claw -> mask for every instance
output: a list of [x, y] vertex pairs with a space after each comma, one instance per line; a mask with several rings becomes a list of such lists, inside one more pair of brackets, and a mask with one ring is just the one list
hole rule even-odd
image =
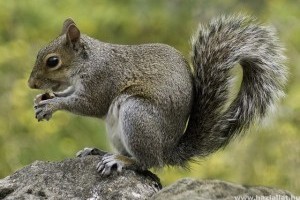
[[96, 167], [98, 172], [101, 172], [104, 168], [104, 164], [103, 166], [101, 162], [100, 161], [97, 165], [97, 167]]
[[101, 173], [101, 175], [106, 176], [110, 174], [115, 167], [118, 173], [122, 172], [123, 168], [127, 168], [135, 165], [135, 161], [132, 159], [125, 156], [119, 155], [110, 154], [106, 154], [106, 155], [102, 157], [101, 161], [98, 163], [96, 168], [99, 173]]
[[37, 115], [44, 109], [40, 108], [36, 108], [35, 111], [36, 115]]
[[47, 114], [44, 116], [42, 117], [48, 121], [49, 121], [52, 116], [51, 114]]
[[104, 170], [102, 170], [101, 174], [104, 176], [108, 176], [111, 172], [111, 166], [106, 165], [104, 168]]
[[93, 148], [84, 148], [84, 149], [79, 151], [76, 153], [76, 157], [84, 157], [92, 154], [91, 153], [91, 152]]

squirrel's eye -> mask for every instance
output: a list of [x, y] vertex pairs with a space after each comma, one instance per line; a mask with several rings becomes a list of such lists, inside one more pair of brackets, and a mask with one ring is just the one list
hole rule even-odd
[[52, 56], [48, 58], [46, 62], [46, 66], [50, 68], [56, 67], [59, 63], [59, 60], [58, 56]]

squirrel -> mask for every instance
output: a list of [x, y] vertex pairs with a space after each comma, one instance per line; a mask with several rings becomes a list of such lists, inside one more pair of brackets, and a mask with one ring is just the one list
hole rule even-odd
[[[61, 34], [45, 47], [39, 51], [28, 82], [30, 88], [53, 92], [52, 96], [42, 94], [37, 96], [34, 106], [37, 121], [49, 120], [55, 111], [64, 110], [75, 114], [105, 119], [109, 138], [118, 153], [114, 154], [108, 153], [102, 157], [96, 168], [101, 175], [108, 175], [115, 170], [121, 172], [123, 168], [142, 170], [170, 165], [188, 167], [188, 161], [198, 158], [202, 158], [225, 147], [233, 138], [244, 133], [253, 123], [263, 119], [272, 107], [284, 94], [284, 90], [287, 80], [287, 70], [284, 64], [285, 57], [280, 43], [273, 28], [259, 24], [255, 19], [238, 15], [234, 16], [221, 16], [212, 20], [206, 25], [200, 25], [198, 30], [192, 38], [191, 65], [179, 51], [172, 47], [165, 44], [122, 45], [106, 43], [82, 34], [73, 20], [69, 18], [64, 21]], [[238, 63], [243, 71], [243, 77], [239, 91], [234, 100], [228, 105], [230, 88], [229, 83], [233, 76], [230, 72]], [[79, 152], [78, 157], [94, 154], [101, 154], [101, 150], [94, 148], [87, 148]]]

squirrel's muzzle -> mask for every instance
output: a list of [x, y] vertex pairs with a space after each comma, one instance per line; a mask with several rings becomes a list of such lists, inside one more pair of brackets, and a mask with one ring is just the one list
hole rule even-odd
[[31, 77], [30, 77], [28, 81], [28, 86], [33, 89], [39, 89], [41, 85], [40, 81], [38, 81], [38, 80]]

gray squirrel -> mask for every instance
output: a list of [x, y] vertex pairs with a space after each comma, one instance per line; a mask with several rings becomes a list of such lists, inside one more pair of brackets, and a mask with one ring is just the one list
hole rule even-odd
[[[168, 165], [176, 165], [185, 167], [189, 161], [196, 157], [204, 157], [224, 147], [234, 138], [248, 129], [250, 125], [266, 116], [269, 110], [284, 93], [287, 71], [283, 63], [285, 58], [278, 40], [272, 28], [258, 24], [253, 18], [240, 16], [223, 16], [213, 20], [207, 25], [200, 25], [192, 40], [191, 67], [179, 51], [165, 44], [122, 45], [105, 43], [80, 33], [79, 29], [71, 18], [65, 20], [61, 34], [49, 44], [38, 52], [37, 59], [28, 81], [30, 88], [54, 92], [53, 96], [42, 94], [37, 96], [34, 107], [37, 120], [50, 119], [55, 111], [64, 110], [80, 115], [106, 119], [108, 136], [119, 154], [105, 154], [97, 166], [97, 170], [104, 175], [109, 175], [113, 168], [120, 172], [124, 168], [141, 170]], [[238, 64], [243, 68], [243, 79], [237, 96], [230, 104], [225, 106], [229, 99], [229, 83], [232, 76], [229, 71]], [[91, 154], [101, 154], [100, 150], [89, 148], [79, 152], [78, 156], [83, 156]]]

